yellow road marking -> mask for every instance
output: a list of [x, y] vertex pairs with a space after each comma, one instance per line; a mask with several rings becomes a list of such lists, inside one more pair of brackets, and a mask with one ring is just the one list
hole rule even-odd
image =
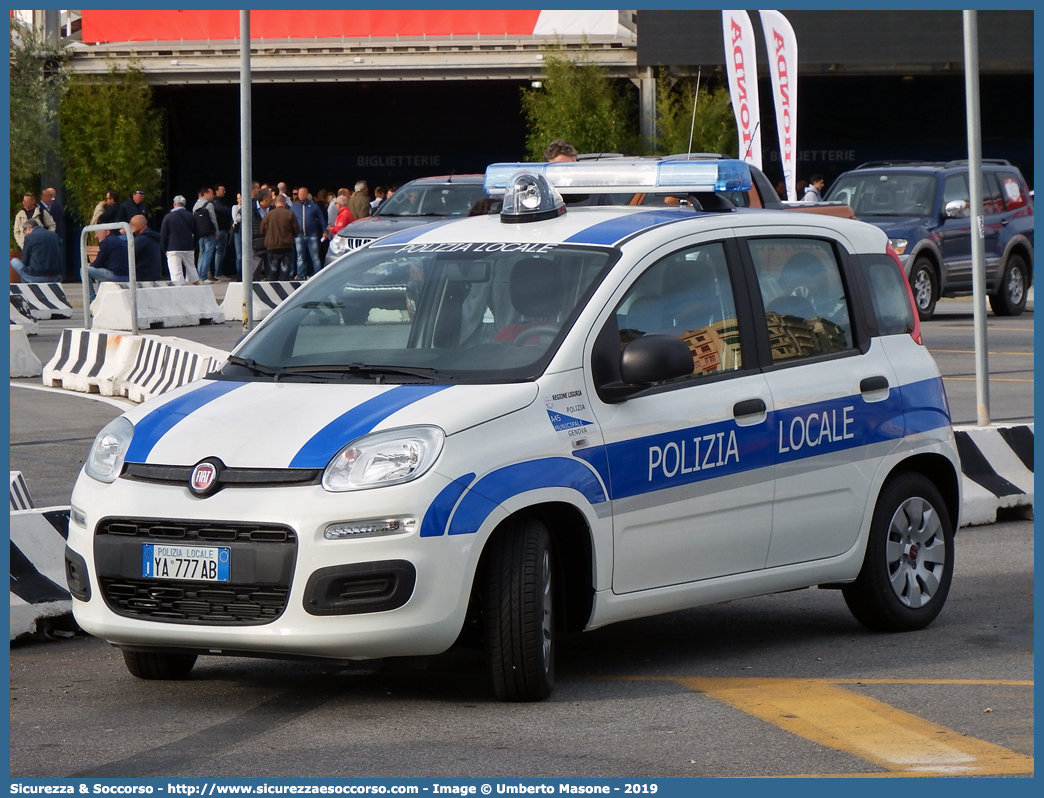
[[[898, 774], [913, 775], [1009, 775], [1034, 773], [1033, 758], [984, 741], [969, 737], [876, 700], [837, 686], [833, 680], [732, 678], [679, 678], [670, 680], [811, 741], [858, 757]], [[877, 683], [938, 683], [933, 681], [913, 682], [885, 680]], [[835, 680], [847, 683], [867, 683], [871, 680]]]

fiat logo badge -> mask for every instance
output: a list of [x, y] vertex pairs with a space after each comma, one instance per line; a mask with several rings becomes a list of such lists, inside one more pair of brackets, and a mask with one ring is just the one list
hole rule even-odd
[[217, 486], [219, 471], [218, 465], [213, 462], [205, 461], [196, 465], [193, 469], [189, 482], [190, 491], [195, 495], [202, 497], [207, 495], [212, 492]]

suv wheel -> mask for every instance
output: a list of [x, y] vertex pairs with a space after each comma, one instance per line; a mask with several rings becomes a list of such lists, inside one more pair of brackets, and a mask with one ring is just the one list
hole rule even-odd
[[1012, 254], [1008, 259], [1002, 277], [1001, 282], [996, 292], [990, 295], [991, 306], [995, 314], [1002, 316], [1016, 316], [1021, 314], [1025, 308], [1027, 300], [1028, 274], [1025, 262], [1020, 254]]
[[551, 540], [546, 527], [536, 518], [516, 518], [490, 542], [486, 566], [484, 599], [485, 633], [487, 658], [496, 698], [508, 701], [537, 701], [548, 697], [554, 686], [553, 571]]
[[954, 531], [944, 502], [936, 486], [922, 474], [902, 473], [887, 482], [879, 495], [872, 521], [862, 568], [856, 581], [843, 587], [843, 596], [850, 610], [860, 623], [875, 631], [911, 631], [926, 627], [937, 617], [945, 602], [951, 582], [954, 560]]
[[927, 321], [933, 317], [935, 308], [939, 293], [938, 281], [934, 266], [928, 258], [920, 257], [915, 260], [910, 276], [910, 283], [920, 320]]

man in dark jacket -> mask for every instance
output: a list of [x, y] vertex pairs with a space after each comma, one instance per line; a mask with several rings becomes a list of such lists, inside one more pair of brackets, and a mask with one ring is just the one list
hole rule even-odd
[[21, 258], [12, 258], [11, 266], [20, 275], [22, 282], [29, 283], [59, 282], [63, 271], [60, 244], [57, 234], [39, 225], [36, 219], [30, 218], [22, 222], [22, 232], [24, 236]]
[[252, 241], [251, 245], [252, 263], [252, 275], [254, 280], [261, 280], [266, 278], [267, 253], [265, 249], [265, 240], [260, 231], [261, 222], [270, 209], [272, 198], [271, 190], [258, 188], [256, 198], [252, 202]]
[[160, 233], [162, 250], [166, 253], [166, 257], [171, 280], [177, 283], [187, 282], [194, 285], [199, 283], [199, 276], [195, 266], [195, 247], [198, 236], [198, 227], [195, 217], [185, 208], [186, 202], [184, 195], [178, 195], [173, 198], [172, 209], [163, 219]]
[[122, 208], [119, 202], [119, 192], [115, 190], [108, 190], [106, 193], [105, 206], [96, 223], [100, 224], [104, 224], [123, 221], [122, 214]]
[[126, 282], [129, 277], [129, 264], [127, 240], [115, 230], [100, 230], [96, 232], [99, 242], [99, 252], [93, 263], [88, 268], [88, 275], [90, 279], [90, 297], [92, 301], [95, 297], [96, 283], [107, 281], [115, 281]]
[[120, 220], [129, 222], [132, 217], [136, 215], [147, 215], [147, 208], [144, 199], [144, 191], [140, 188], [135, 188], [130, 198], [121, 205]]
[[159, 233], [148, 228], [146, 217], [142, 215], [134, 215], [129, 222], [134, 236], [134, 244], [136, 277], [139, 282], [162, 280], [162, 256], [161, 239]]
[[269, 280], [290, 280], [293, 273], [294, 253], [294, 240], [300, 233], [300, 226], [295, 215], [286, 207], [286, 198], [280, 194], [275, 196], [275, 207], [268, 212], [261, 221], [259, 230], [264, 239], [265, 247], [268, 254], [267, 272]]
[[320, 242], [326, 240], [326, 218], [319, 206], [310, 199], [307, 187], [298, 188], [298, 197], [293, 203], [291, 210], [299, 224], [300, 232], [295, 240], [297, 273], [297, 280], [305, 280], [309, 275], [306, 258], [310, 261], [313, 275], [321, 269], [323, 264], [319, 256]]

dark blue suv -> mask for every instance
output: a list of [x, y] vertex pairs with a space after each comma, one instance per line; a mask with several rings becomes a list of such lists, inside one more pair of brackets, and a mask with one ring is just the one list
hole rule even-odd
[[[938, 298], [972, 294], [972, 268], [968, 161], [954, 161], [947, 163], [907, 162], [873, 162], [838, 176], [825, 199], [845, 202], [853, 208], [857, 218], [885, 230], [908, 276], [922, 321], [932, 317]], [[1020, 171], [1005, 160], [985, 160], [983, 164], [983, 203], [987, 291], [994, 314], [1014, 317], [1024, 310], [1033, 272], [1033, 205], [1029, 189]]]

